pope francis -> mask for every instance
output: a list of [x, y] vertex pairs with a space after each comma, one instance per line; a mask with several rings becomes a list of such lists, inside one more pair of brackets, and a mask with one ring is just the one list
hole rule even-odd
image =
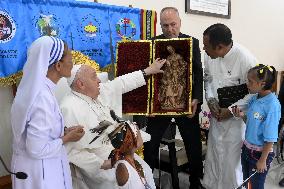
[[[107, 121], [114, 124], [110, 127], [115, 127], [115, 122], [110, 114], [110, 110], [113, 110], [120, 117], [122, 113], [122, 94], [142, 86], [146, 84], [145, 77], [148, 75], [164, 72], [160, 69], [166, 61], [158, 59], [146, 69], [137, 71], [118, 77], [111, 81], [102, 84], [97, 76], [96, 70], [87, 65], [76, 65], [73, 67], [71, 76], [67, 81], [72, 90], [63, 98], [60, 106], [65, 122], [67, 128], [75, 124], [79, 124], [85, 127], [85, 134], [80, 141], [71, 143], [66, 145], [69, 160], [71, 163], [73, 186], [74, 189], [105, 189], [118, 188], [115, 176], [115, 170], [111, 168], [111, 163], [108, 157], [113, 148], [111, 144], [103, 140], [95, 140], [94, 142], [90, 143], [96, 135], [92, 131], [103, 121]], [[151, 188], [155, 188], [152, 172], [151, 168], [136, 154], [135, 159], [140, 162], [144, 169], [146, 179], [147, 179]], [[99, 133], [102, 135], [105, 133]]]

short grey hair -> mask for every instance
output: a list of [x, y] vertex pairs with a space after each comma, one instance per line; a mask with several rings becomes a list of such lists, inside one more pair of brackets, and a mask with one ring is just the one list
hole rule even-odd
[[176, 12], [179, 17], [179, 12], [177, 8], [173, 7], [165, 7], [161, 10], [160, 15], [167, 10], [172, 10]]

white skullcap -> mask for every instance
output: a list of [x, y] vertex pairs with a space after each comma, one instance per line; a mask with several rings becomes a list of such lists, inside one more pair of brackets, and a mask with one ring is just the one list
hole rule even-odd
[[68, 84], [70, 88], [72, 84], [76, 76], [76, 75], [79, 71], [82, 65], [83, 64], [77, 64], [79, 65], [74, 65], [71, 71], [71, 75], [68, 79], [67, 77], [67, 82]]

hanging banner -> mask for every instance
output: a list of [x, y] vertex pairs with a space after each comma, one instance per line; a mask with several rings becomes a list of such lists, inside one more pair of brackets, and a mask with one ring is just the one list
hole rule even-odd
[[110, 38], [108, 6], [102, 5], [103, 4], [81, 2], [77, 2], [72, 4], [73, 8], [72, 13], [73, 13], [72, 18], [72, 25], [71, 29], [73, 49], [81, 52], [97, 62], [102, 68], [111, 63], [110, 42]]
[[71, 33], [70, 28], [72, 19], [72, 9], [68, 0], [66, 1], [55, 1], [33, 0], [23, 0], [26, 10], [29, 10], [25, 16], [26, 38], [28, 47], [35, 39], [46, 35], [56, 37], [61, 39], [67, 42], [70, 47]]
[[24, 21], [24, 17], [22, 13], [24, 12], [24, 7], [20, 5], [17, 1], [10, 1], [8, 4], [7, 1], [1, 1], [0, 2], [0, 78], [5, 78], [5, 80], [0, 80], [0, 84], [3, 85], [6, 83], [8, 84], [12, 81], [14, 76], [21, 70], [25, 62], [26, 58], [26, 51], [27, 45], [25, 39]]
[[140, 17], [141, 9], [134, 8], [118, 7], [110, 7], [109, 11], [110, 19], [110, 27], [112, 39], [112, 44], [114, 56], [115, 57], [117, 42], [121, 41], [130, 40], [139, 40], [140, 38]]
[[141, 39], [144, 40], [148, 40], [154, 37], [156, 33], [157, 14], [155, 10], [149, 10], [141, 9]]
[[80, 2], [72, 0], [0, 0], [0, 7], [0, 85], [10, 85], [15, 83], [15, 74], [20, 73], [26, 60], [27, 49], [33, 41], [42, 36], [48, 35], [60, 38], [66, 41], [70, 48], [80, 51], [99, 63], [100, 67], [108, 69], [115, 59], [116, 43], [123, 40], [135, 40], [140, 39], [141, 31], [140, 23], [141, 21], [141, 9], [114, 6], [88, 2]]

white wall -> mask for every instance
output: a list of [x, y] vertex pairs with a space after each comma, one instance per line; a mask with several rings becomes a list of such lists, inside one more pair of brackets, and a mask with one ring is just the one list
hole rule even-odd
[[[125, 6], [132, 5], [135, 7], [155, 10], [159, 13], [162, 8], [166, 6], [174, 6], [179, 9], [182, 21], [182, 26], [181, 31], [191, 35], [200, 39], [200, 46], [202, 49], [202, 32], [210, 25], [219, 22], [226, 24], [231, 28], [234, 40], [242, 44], [252, 51], [261, 63], [273, 65], [279, 70], [284, 70], [284, 43], [284, 21], [283, 23], [284, 14], [283, 10], [284, 6], [284, 0], [232, 0], [232, 10], [231, 19], [223, 19], [212, 17], [189, 14], [185, 14], [185, 0], [127, 0], [99, 0], [100, 3]], [[11, 89], [0, 87], [0, 154], [4, 156], [5, 161], [8, 163], [11, 156], [11, 138], [10, 119], [9, 114], [12, 101]], [[0, 164], [0, 176], [7, 174]], [[158, 34], [162, 32], [158, 24], [157, 29]]]
[[[209, 26], [215, 23], [220, 22], [229, 26], [233, 34], [233, 39], [247, 47], [258, 59], [261, 63], [275, 66], [279, 70], [284, 70], [284, 24], [283, 20], [284, 16], [284, 0], [232, 0], [231, 10], [231, 19], [226, 19], [190, 14], [185, 14], [185, 0], [128, 0], [129, 1], [121, 0], [98, 0], [100, 3], [125, 6], [132, 5], [135, 7], [155, 10], [159, 13], [162, 8], [166, 6], [174, 6], [179, 9], [182, 22], [181, 32], [194, 36], [200, 40], [200, 48], [203, 48], [202, 41], [202, 35], [204, 30]], [[157, 34], [161, 33], [160, 25], [157, 25]]]
[[[12, 143], [12, 137], [11, 139], [12, 134], [10, 124], [10, 111], [12, 100], [13, 100], [12, 96], [12, 90], [10, 87], [4, 88], [5, 87], [0, 87], [0, 155], [2, 156], [8, 167], [10, 167], [10, 162], [12, 151], [11, 145]], [[4, 168], [1, 163], [0, 166], [0, 176], [5, 175], [7, 175], [7, 173], [4, 169]]]

